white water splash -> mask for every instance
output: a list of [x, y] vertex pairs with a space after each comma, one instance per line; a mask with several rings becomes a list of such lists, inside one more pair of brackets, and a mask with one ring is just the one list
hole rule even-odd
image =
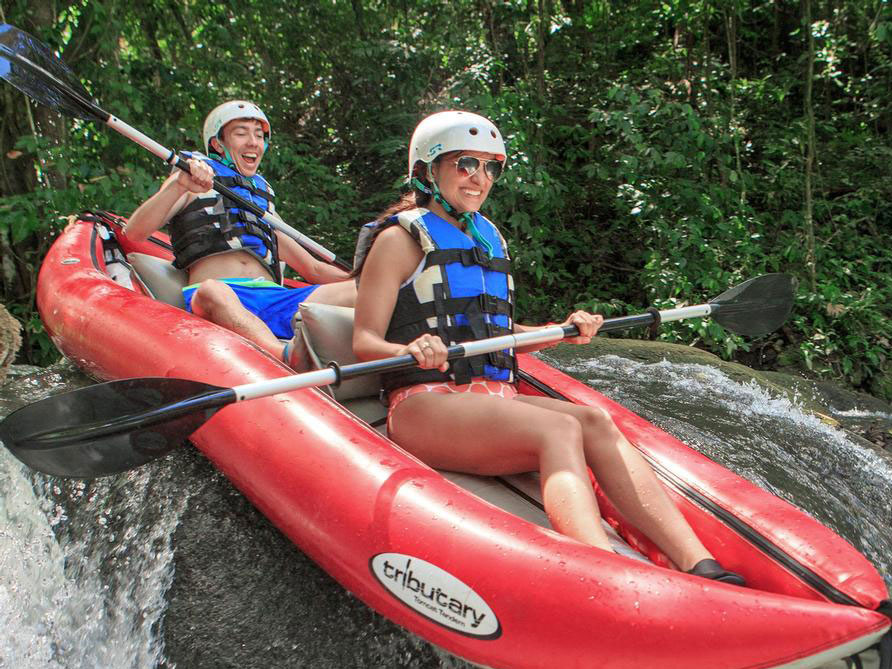
[[[68, 481], [31, 473], [4, 448], [0, 447], [0, 669], [93, 669], [97, 667], [155, 667], [165, 659], [161, 626], [166, 604], [165, 596], [173, 580], [173, 534], [188, 499], [188, 494], [168, 495], [163, 491], [177, 489], [169, 474], [150, 466], [125, 475], [88, 482]], [[44, 394], [45, 388], [35, 391], [35, 399]]]
[[56, 661], [56, 630], [60, 625], [60, 605], [68, 596], [64, 568], [64, 558], [20, 465], [4, 449], [0, 457], [0, 599], [0, 667], [29, 669], [61, 667]]
[[854, 409], [850, 409], [848, 410], [833, 410], [833, 414], [841, 416], [855, 418], [862, 418], [886, 420], [892, 420], [892, 414], [883, 412]]

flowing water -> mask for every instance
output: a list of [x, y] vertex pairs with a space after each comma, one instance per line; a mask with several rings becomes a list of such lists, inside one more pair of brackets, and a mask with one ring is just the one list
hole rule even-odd
[[[169, 493], [177, 483], [173, 475], [152, 476], [148, 469], [94, 481], [61, 480], [29, 472], [3, 448], [0, 452], [0, 639], [0, 667], [152, 667], [161, 663], [163, 646], [159, 631], [173, 574], [172, 534], [185, 501]], [[15, 369], [0, 398], [3, 415], [22, 404], [44, 398], [49, 392], [77, 387], [89, 381], [70, 368], [25, 374]]]
[[[292, 546], [193, 449], [186, 447], [129, 474], [90, 481], [67, 481], [29, 472], [3, 448], [0, 459], [0, 667], [5, 669], [82, 668], [323, 667], [457, 669], [469, 666], [382, 619], [346, 592]], [[709, 366], [665, 363], [644, 364], [617, 357], [585, 358], [585, 349], [564, 346], [551, 361], [728, 467], [804, 509], [857, 546], [892, 583], [892, 457], [829, 426], [801, 409], [797, 402], [771, 395], [758, 385], [737, 383]], [[17, 368], [0, 392], [0, 416], [49, 394], [90, 383], [66, 363], [47, 370]], [[892, 415], [879, 413], [864, 418], [892, 422]]]

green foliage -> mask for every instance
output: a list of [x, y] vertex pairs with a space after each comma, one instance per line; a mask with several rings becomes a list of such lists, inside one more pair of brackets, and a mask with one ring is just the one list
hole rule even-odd
[[[702, 301], [745, 279], [770, 270], [793, 273], [801, 282], [794, 316], [779, 334], [748, 342], [707, 321], [687, 321], [662, 328], [661, 338], [697, 345], [756, 365], [793, 367], [890, 397], [888, 343], [892, 336], [892, 247], [892, 187], [888, 167], [892, 160], [892, 9], [883, 0], [849, 0], [813, 6], [813, 25], [803, 26], [802, 8], [795, 3], [686, 0], [508, 2], [359, 0], [348, 3], [218, 3], [100, 0], [79, 3], [11, 0], [5, 18], [57, 47], [102, 106], [169, 147], [198, 149], [200, 124], [208, 110], [227, 97], [257, 100], [273, 121], [272, 146], [263, 163], [285, 218], [343, 257], [350, 257], [357, 228], [398, 197], [409, 133], [422, 116], [438, 109], [466, 107], [493, 118], [509, 142], [509, 169], [487, 203], [485, 212], [502, 227], [515, 257], [520, 314], [527, 321], [560, 320], [573, 308], [597, 309], [609, 315]], [[127, 214], [155, 190], [167, 171], [152, 155], [104, 128], [64, 119], [35, 107], [30, 119], [21, 99], [4, 88], [0, 158], [0, 240], [4, 245], [3, 299], [26, 324], [26, 360], [43, 362], [53, 355], [34, 310], [35, 270], [66, 216], [91, 206]], [[809, 32], [816, 43], [812, 103], [816, 141], [810, 202], [806, 193], [808, 130], [805, 98]]]

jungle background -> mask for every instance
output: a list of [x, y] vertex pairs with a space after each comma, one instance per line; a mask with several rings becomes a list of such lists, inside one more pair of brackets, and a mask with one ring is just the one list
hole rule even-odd
[[[707, 320], [662, 326], [659, 337], [702, 347], [758, 368], [797, 370], [892, 399], [889, 350], [892, 329], [892, 3], [886, 0], [337, 0], [321, 1], [71, 0], [1, 0], [2, 20], [34, 34], [57, 51], [103, 108], [165, 145], [187, 150], [199, 148], [203, 116], [221, 100], [238, 97], [257, 101], [272, 121], [272, 143], [260, 169], [277, 190], [277, 210], [293, 225], [343, 257], [351, 257], [357, 229], [395, 199], [406, 168], [407, 141], [415, 124], [429, 112], [453, 108], [470, 109], [493, 119], [508, 140], [509, 166], [483, 211], [503, 229], [515, 259], [520, 321], [560, 320], [575, 306], [613, 314], [700, 303], [747, 278], [766, 272], [788, 272], [800, 281], [794, 314], [782, 331], [757, 340], [743, 340]], [[39, 263], [69, 215], [93, 207], [128, 215], [159, 186], [168, 170], [158, 159], [108, 129], [62, 117], [3, 83], [0, 87], [0, 301], [23, 323], [22, 363], [48, 364], [59, 356], [41, 325], [34, 300]]]

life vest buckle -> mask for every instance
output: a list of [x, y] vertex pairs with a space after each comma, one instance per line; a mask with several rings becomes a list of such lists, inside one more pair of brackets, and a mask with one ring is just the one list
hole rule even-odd
[[477, 301], [482, 312], [492, 314], [499, 313], [498, 308], [501, 302], [497, 297], [484, 293], [477, 296]]
[[484, 250], [477, 246], [471, 248], [462, 250], [461, 255], [461, 261], [463, 266], [470, 266], [477, 265], [486, 267], [488, 264], [490, 259]]

